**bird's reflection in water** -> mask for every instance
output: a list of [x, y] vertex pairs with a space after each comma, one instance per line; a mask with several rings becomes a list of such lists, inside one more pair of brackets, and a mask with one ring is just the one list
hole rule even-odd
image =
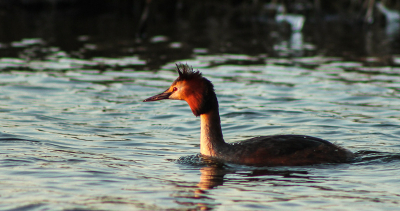
[[[200, 169], [200, 180], [196, 187], [192, 187], [192, 194], [186, 194], [178, 196], [177, 203], [188, 206], [197, 210], [209, 210], [217, 208], [220, 205], [210, 192], [210, 190], [224, 185], [225, 182], [243, 184], [263, 181], [261, 182], [272, 183], [276, 181], [282, 181], [289, 182], [293, 179], [292, 183], [300, 182], [296, 179], [300, 179], [312, 182], [313, 179], [309, 176], [307, 171], [298, 171], [269, 169], [266, 167], [251, 167], [247, 166], [226, 164], [197, 155], [196, 157], [186, 158], [192, 161], [196, 160], [195, 165], [200, 165], [200, 159], [202, 166]], [[238, 175], [235, 177], [225, 178], [225, 176], [230, 174]], [[182, 157], [177, 163], [182, 163]]]
[[223, 185], [224, 181], [224, 176], [230, 172], [229, 170], [216, 166], [205, 166], [207, 167], [202, 167], [200, 170], [201, 175], [200, 176], [200, 182], [196, 185], [200, 188], [195, 192], [198, 193], [205, 193], [205, 190], [208, 190], [218, 186]]

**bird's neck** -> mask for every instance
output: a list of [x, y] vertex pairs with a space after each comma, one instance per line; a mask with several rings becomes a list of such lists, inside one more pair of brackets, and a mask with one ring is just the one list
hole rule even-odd
[[221, 126], [220, 118], [218, 108], [218, 104], [217, 106], [206, 113], [200, 115], [201, 121], [201, 128], [200, 153], [203, 155], [215, 157], [218, 156], [218, 153], [222, 146], [226, 144], [224, 141]]

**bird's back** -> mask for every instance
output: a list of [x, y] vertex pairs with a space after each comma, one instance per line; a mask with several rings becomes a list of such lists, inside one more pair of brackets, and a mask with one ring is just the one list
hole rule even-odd
[[262, 136], [249, 139], [244, 141], [228, 144], [228, 146], [221, 150], [221, 159], [234, 163], [254, 165], [278, 166], [287, 165], [285, 166], [306, 165], [325, 163], [340, 163], [349, 161], [354, 158], [354, 154], [347, 150], [322, 139], [314, 137], [301, 135], [274, 135], [272, 136]]

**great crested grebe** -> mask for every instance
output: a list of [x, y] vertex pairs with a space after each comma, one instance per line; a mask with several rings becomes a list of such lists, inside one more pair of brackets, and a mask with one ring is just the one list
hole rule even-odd
[[155, 101], [167, 99], [184, 100], [188, 103], [192, 111], [195, 116], [200, 116], [201, 122], [200, 152], [203, 156], [207, 156], [221, 161], [239, 164], [263, 166], [288, 166], [307, 165], [325, 163], [339, 163], [351, 161], [355, 157], [353, 153], [348, 150], [335, 145], [323, 139], [302, 135], [276, 135], [255, 137], [244, 141], [232, 143], [226, 143], [223, 138], [219, 113], [219, 107], [213, 84], [198, 71], [194, 71], [190, 66], [181, 64], [176, 64], [179, 76], [172, 84], [169, 88], [162, 93], [146, 99], [143, 102]]

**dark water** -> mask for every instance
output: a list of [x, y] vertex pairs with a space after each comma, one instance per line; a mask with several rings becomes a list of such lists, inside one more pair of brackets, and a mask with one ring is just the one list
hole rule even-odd
[[[267, 209], [282, 210], [330, 209], [335, 210], [398, 210], [400, 198], [400, 114], [400, 53], [398, 28], [389, 28], [384, 24], [365, 26], [334, 21], [320, 22], [307, 19], [302, 32], [291, 32], [288, 25], [264, 21], [262, 17], [232, 22], [230, 17], [184, 18], [188, 11], [171, 20], [156, 17], [149, 25], [144, 39], [137, 40], [134, 18], [105, 12], [86, 15], [79, 11], [45, 9], [41, 12], [19, 9], [3, 10], [0, 37], [0, 117], [1, 121], [0, 142], [0, 208], [6, 210], [142, 210], [178, 209], [257, 210]], [[200, 125], [199, 118], [194, 117], [185, 102], [171, 101], [152, 103], [142, 103], [143, 99], [163, 91], [178, 76], [173, 70], [177, 62], [187, 63], [200, 71], [213, 82], [219, 99], [224, 134], [226, 141], [237, 141], [258, 135], [279, 134], [305, 134], [326, 139], [351, 150], [361, 156], [354, 163], [317, 166], [260, 168], [232, 165], [223, 166], [205, 163], [198, 158]]]

